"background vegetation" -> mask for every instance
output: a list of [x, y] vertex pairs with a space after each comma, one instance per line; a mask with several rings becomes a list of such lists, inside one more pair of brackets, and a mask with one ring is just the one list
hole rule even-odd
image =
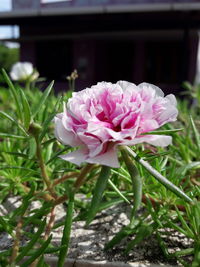
[[[0, 202], [3, 203], [8, 196], [20, 196], [22, 200], [21, 206], [8, 214], [0, 217], [0, 232], [6, 232], [13, 240], [13, 247], [0, 253], [0, 260], [3, 266], [14, 266], [24, 260], [22, 267], [29, 266], [34, 262], [39, 266], [47, 266], [44, 259], [44, 254], [51, 253], [59, 256], [58, 267], [63, 266], [63, 261], [67, 250], [70, 224], [75, 220], [85, 220], [88, 226], [98, 211], [124, 203], [132, 209], [134, 205], [132, 178], [123, 162], [121, 169], [112, 169], [107, 183], [103, 184], [103, 178], [108, 174], [102, 173], [101, 166], [96, 165], [92, 167], [85, 177], [84, 183], [77, 185], [83, 175], [85, 166], [81, 169], [71, 163], [60, 160], [59, 155], [72, 150], [69, 146], [62, 145], [54, 138], [52, 118], [62, 110], [63, 101], [66, 102], [72, 92], [65, 92], [55, 97], [52, 83], [43, 93], [35, 87], [25, 90], [17, 84], [14, 86], [4, 71], [4, 78], [10, 89], [1, 87], [0, 92], [0, 194]], [[172, 135], [174, 144], [166, 149], [158, 148], [143, 144], [132, 148], [134, 152], [138, 155], [135, 163], [139, 171], [143, 184], [142, 208], [143, 212], [130, 219], [130, 224], [122, 228], [110, 242], [104, 245], [106, 249], [111, 249], [125, 239], [124, 252], [128, 253], [150, 236], [155, 235], [157, 241], [162, 250], [163, 255], [168, 259], [173, 259], [184, 266], [198, 267], [200, 262], [200, 205], [199, 201], [200, 193], [199, 185], [200, 164], [199, 103], [198, 98], [200, 87], [194, 87], [189, 84], [185, 84], [189, 97], [185, 100], [179, 100], [179, 118], [176, 123], [165, 126], [162, 130]], [[143, 167], [138, 163], [140, 159], [147, 161], [158, 171], [181, 189], [193, 200], [192, 204], [170, 192], [162, 185]], [[171, 235], [169, 229], [177, 232], [190, 240], [189, 246], [178, 248], [176, 252], [171, 252], [166, 241]], [[67, 216], [62, 222], [50, 224], [46, 220], [46, 215], [50, 213], [51, 218], [55, 206], [63, 202], [67, 207]], [[64, 234], [59, 247], [51, 245], [51, 231], [59, 227], [64, 227]], [[75, 201], [71, 194], [73, 187], [85, 197], [81, 201], [75, 194]], [[39, 200], [42, 208], [31, 209], [32, 201]], [[99, 199], [91, 213], [90, 199]], [[20, 240], [25, 237], [27, 241], [24, 246], [20, 246]], [[45, 180], [46, 175], [50, 180], [50, 185]], [[73, 217], [73, 205], [76, 212]], [[29, 258], [25, 258], [28, 254]]]

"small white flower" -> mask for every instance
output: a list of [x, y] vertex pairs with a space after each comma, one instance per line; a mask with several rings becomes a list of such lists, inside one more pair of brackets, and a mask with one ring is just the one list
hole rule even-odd
[[10, 75], [12, 79], [12, 80], [17, 81], [28, 81], [26, 80], [32, 81], [38, 78], [39, 74], [38, 72], [34, 70], [32, 63], [28, 62], [18, 62], [13, 65], [11, 70]]

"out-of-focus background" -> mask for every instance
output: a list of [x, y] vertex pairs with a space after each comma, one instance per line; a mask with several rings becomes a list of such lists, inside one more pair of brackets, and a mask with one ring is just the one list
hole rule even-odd
[[20, 60], [32, 62], [42, 76], [50, 80], [56, 80], [56, 89], [66, 89], [66, 78], [74, 69], [78, 70], [79, 76], [76, 85], [78, 91], [99, 81], [106, 81], [115, 82], [122, 79], [130, 81], [137, 84], [144, 81], [158, 85], [166, 92], [180, 93], [182, 82], [187, 80], [194, 84], [200, 82], [200, 76], [198, 64], [198, 53], [200, 18], [200, 0], [68, 0], [0, 0], [0, 67], [4, 67], [8, 71], [13, 63]]

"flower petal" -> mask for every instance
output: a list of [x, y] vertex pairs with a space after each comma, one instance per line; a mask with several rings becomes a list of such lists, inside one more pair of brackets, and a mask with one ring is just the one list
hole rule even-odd
[[79, 149], [70, 153], [67, 153], [69, 154], [58, 156], [64, 160], [68, 161], [75, 164], [79, 166], [82, 164], [80, 163], [86, 162], [87, 156], [87, 150], [86, 148], [83, 148]]
[[164, 96], [164, 94], [162, 90], [158, 87], [154, 85], [149, 83], [144, 82], [142, 83], [141, 83], [137, 86], [141, 89], [145, 88], [148, 90], [146, 91], [153, 89], [153, 91], [155, 91], [157, 96], [165, 97]]
[[74, 133], [70, 131], [67, 131], [64, 126], [62, 122], [62, 120], [59, 115], [61, 115], [62, 114], [58, 114], [54, 119], [55, 123], [55, 135], [58, 140], [62, 143], [66, 145], [69, 145], [73, 147], [78, 146], [82, 143]]
[[138, 137], [130, 141], [123, 141], [122, 143], [126, 145], [134, 145], [145, 142], [155, 146], [158, 146], [165, 147], [171, 144], [172, 144], [172, 138], [171, 136], [161, 135], [146, 135], [143, 137]]
[[91, 158], [89, 158], [85, 161], [89, 163], [99, 164], [112, 167], [115, 168], [119, 168], [120, 166], [117, 155], [116, 146], [110, 149], [106, 152], [101, 155]]

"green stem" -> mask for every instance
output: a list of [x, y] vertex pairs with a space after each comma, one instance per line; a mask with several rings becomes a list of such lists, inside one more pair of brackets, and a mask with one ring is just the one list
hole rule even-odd
[[168, 189], [178, 196], [179, 197], [180, 197], [186, 201], [190, 203], [194, 201], [193, 200], [185, 194], [182, 190], [172, 183], [165, 177], [162, 175], [156, 170], [147, 162], [137, 156], [137, 154], [128, 147], [126, 146], [124, 146], [124, 148], [129, 154], [129, 155], [133, 156], [135, 160], [139, 163], [152, 175], [162, 184]]
[[129, 156], [129, 155], [127, 151], [124, 147], [120, 147], [121, 153], [124, 161], [127, 167], [129, 173], [131, 177], [133, 189], [134, 199], [134, 205], [132, 209], [130, 221], [130, 225], [134, 224], [135, 220], [136, 214], [141, 205], [142, 199], [142, 181], [138, 171], [135, 165]]
[[79, 175], [78, 176], [76, 181], [74, 185], [75, 189], [75, 191], [77, 191], [83, 183], [85, 179], [85, 178], [91, 170], [95, 165], [93, 164], [87, 164], [87, 165], [83, 167]]
[[39, 166], [41, 171], [41, 175], [44, 182], [48, 190], [52, 196], [52, 197], [56, 199], [57, 197], [52, 187], [52, 185], [47, 173], [45, 164], [43, 158], [42, 153], [42, 149], [40, 141], [41, 126], [38, 124], [34, 122], [32, 122], [29, 127], [28, 132], [34, 137], [36, 144], [36, 156], [38, 160]]
[[30, 90], [30, 86], [31, 82], [29, 80], [25, 82], [25, 87], [27, 91]]
[[58, 267], [63, 267], [65, 262], [65, 260], [68, 250], [70, 239], [71, 228], [73, 219], [74, 201], [74, 193], [72, 193], [70, 197], [69, 195], [69, 198], [66, 217], [63, 233], [63, 234], [61, 242], [61, 247], [58, 262]]
[[103, 165], [94, 189], [90, 208], [89, 209], [87, 214], [86, 225], [89, 225], [95, 216], [97, 212], [101, 201], [107, 184], [109, 177], [109, 176], [111, 172], [111, 168]]
[[38, 160], [39, 166], [41, 170], [41, 174], [45, 184], [46, 184], [46, 186], [51, 195], [55, 198], [57, 198], [55, 193], [52, 187], [52, 185], [47, 173], [42, 154], [42, 150], [41, 145], [39, 141], [39, 138], [35, 137], [36, 145], [36, 155]]

